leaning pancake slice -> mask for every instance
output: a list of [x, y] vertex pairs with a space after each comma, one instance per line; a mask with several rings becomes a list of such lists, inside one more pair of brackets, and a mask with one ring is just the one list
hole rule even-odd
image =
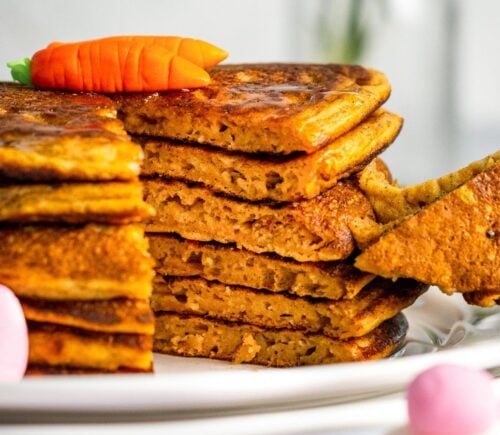
[[108, 182], [106, 183], [80, 183], [0, 185], [0, 221], [13, 222], [55, 222], [78, 223], [96, 222], [118, 224], [139, 222], [153, 214], [153, 209], [142, 200], [142, 185], [138, 182]]
[[207, 357], [232, 361], [238, 363], [248, 363], [280, 367], [359, 361], [378, 359], [388, 356], [401, 347], [408, 327], [405, 317], [401, 314], [383, 323], [370, 333], [362, 337], [343, 340], [333, 339], [320, 334], [310, 334], [299, 331], [260, 328], [255, 326], [216, 321], [207, 318], [166, 313], [158, 316], [156, 320], [156, 333], [153, 347], [157, 352], [194, 357]]
[[499, 254], [500, 248], [500, 161], [497, 161], [471, 179], [404, 220], [393, 229], [387, 231], [355, 260], [355, 265], [362, 270], [390, 278], [407, 277], [431, 284], [438, 285], [443, 291], [497, 291], [500, 280]]
[[147, 244], [142, 227], [138, 225], [108, 226], [90, 224], [82, 227], [28, 226], [21, 227], [17, 226], [5, 227], [0, 231], [0, 282], [11, 288], [19, 297], [26, 297], [61, 300], [76, 300], [110, 299], [117, 297], [124, 297], [144, 299], [149, 297], [151, 290], [151, 280], [153, 275], [152, 260], [147, 250]]
[[275, 292], [287, 292], [295, 295], [329, 299], [352, 298], [362, 290], [375, 276], [355, 269], [351, 261], [325, 262], [299, 262], [274, 255], [257, 254], [244, 249], [239, 249], [232, 245], [206, 242], [198, 242], [179, 238], [175, 235], [150, 233], [148, 236], [150, 252], [155, 261], [157, 273], [161, 275], [182, 276], [200, 276], [208, 280], [215, 280], [227, 284], [245, 286], [257, 289], [265, 289]]
[[184, 238], [203, 241], [216, 241], [224, 243], [234, 243], [256, 253], [273, 252], [284, 257], [291, 257], [298, 261], [327, 261], [345, 259], [353, 252], [355, 245], [349, 225], [351, 219], [363, 217], [371, 220], [374, 216], [370, 204], [357, 187], [355, 180], [340, 181], [332, 188], [321, 195], [310, 200], [279, 206], [243, 202], [218, 195], [205, 188], [189, 185], [179, 181], [151, 180], [145, 179], [144, 184], [145, 200], [156, 209], [157, 214], [146, 223], [146, 232], [170, 232], [179, 234]]
[[109, 371], [114, 371], [122, 368], [148, 371], [152, 369], [152, 335], [114, 333], [103, 333], [88, 331], [81, 329], [45, 323], [29, 322], [28, 326], [30, 347], [29, 352], [29, 365], [38, 366], [66, 367], [94, 369]]
[[387, 99], [390, 93], [390, 86], [385, 76], [377, 71], [358, 66], [338, 65], [272, 64], [247, 64], [243, 65], [224, 65], [209, 69], [212, 83], [207, 87], [194, 90], [152, 94], [124, 94], [114, 97], [127, 131], [136, 134], [145, 134], [214, 145], [226, 149], [255, 153], [260, 152], [289, 154], [296, 151], [312, 152], [326, 145], [361, 122]]
[[402, 188], [393, 180], [381, 161], [376, 159], [362, 170], [359, 175], [359, 186], [371, 203], [380, 222], [385, 224], [400, 220], [415, 213], [423, 207], [433, 202], [469, 181], [476, 176], [500, 162], [500, 151], [475, 162], [463, 168], [439, 178], [426, 181], [422, 183]]
[[26, 298], [22, 298], [21, 301], [26, 320], [72, 327], [99, 332], [147, 334], [153, 335], [154, 331], [154, 319], [147, 299], [141, 300], [120, 298], [107, 300], [84, 301], [78, 300], [57, 301]]
[[148, 137], [135, 137], [136, 141], [142, 144], [145, 156], [142, 172], [143, 176], [159, 175], [201, 183], [213, 190], [252, 201], [263, 200], [272, 200], [280, 202], [290, 202], [314, 197], [330, 188], [339, 180], [356, 172], [376, 155], [381, 152], [395, 139], [402, 125], [402, 119], [398, 116], [380, 109], [365, 121], [328, 145], [311, 154], [280, 158], [267, 156], [253, 157], [249, 154], [225, 152], [209, 147], [204, 147]]
[[426, 290], [428, 286], [409, 280], [401, 280], [395, 283], [379, 279], [372, 282], [353, 299], [335, 301], [294, 297], [284, 294], [278, 294], [254, 290], [247, 287], [231, 286], [212, 281], [207, 281], [201, 278], [164, 278], [156, 277], [153, 284], [152, 307], [155, 312], [171, 312], [204, 316], [225, 321], [247, 323], [265, 328], [301, 330], [311, 333], [320, 333], [333, 338], [344, 338], [357, 337], [367, 334], [384, 321], [391, 318], [410, 305]]
[[11, 83], [0, 83], [0, 177], [18, 180], [56, 181], [69, 180], [125, 180], [136, 179], [139, 173], [142, 154], [140, 147], [130, 141], [117, 117], [113, 103], [107, 97], [94, 94], [77, 94], [36, 90]]

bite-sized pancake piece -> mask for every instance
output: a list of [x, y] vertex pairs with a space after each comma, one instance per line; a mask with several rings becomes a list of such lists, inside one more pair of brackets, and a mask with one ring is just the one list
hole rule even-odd
[[67, 367], [113, 371], [125, 368], [150, 371], [153, 363], [152, 346], [152, 335], [94, 332], [81, 329], [46, 323], [28, 322], [30, 348], [29, 353], [29, 365], [38, 366]]
[[383, 358], [392, 354], [402, 346], [408, 327], [408, 323], [402, 314], [384, 322], [377, 328], [365, 336], [343, 340], [333, 339], [321, 334], [312, 334], [284, 329], [266, 329], [249, 325], [217, 321], [207, 318], [195, 316], [184, 316], [165, 312], [157, 317], [154, 350], [158, 352], [191, 357], [206, 357], [232, 361], [236, 363], [248, 363], [279, 367], [285, 367], [371, 360]]
[[475, 162], [459, 170], [436, 179], [429, 180], [417, 185], [400, 188], [383, 166], [381, 160], [375, 160], [359, 173], [359, 187], [366, 195], [373, 207], [380, 223], [387, 223], [399, 220], [416, 212], [426, 205], [433, 202], [467, 182], [482, 172], [490, 168], [500, 161], [500, 151]]
[[183, 182], [151, 179], [144, 179], [145, 200], [156, 209], [157, 214], [146, 223], [146, 232], [169, 232], [176, 233], [187, 239], [203, 241], [217, 241], [223, 243], [234, 243], [256, 253], [273, 252], [284, 257], [291, 257], [298, 261], [328, 261], [345, 259], [353, 252], [355, 245], [348, 223], [353, 219], [363, 217], [370, 219], [375, 217], [368, 201], [357, 187], [355, 180], [340, 181], [328, 191], [313, 199], [279, 206], [244, 202], [218, 195], [203, 187], [191, 186]]
[[60, 301], [26, 298], [22, 298], [21, 301], [26, 320], [69, 326], [91, 331], [121, 333], [154, 334], [154, 318], [148, 300], [119, 298], [107, 300], [95, 300], [91, 301], [73, 300]]
[[272, 200], [280, 202], [287, 202], [313, 198], [331, 187], [340, 179], [345, 178], [358, 171], [376, 155], [383, 151], [396, 137], [402, 125], [402, 118], [394, 114], [379, 109], [365, 121], [326, 146], [311, 154], [303, 154], [287, 157], [257, 156], [236, 152], [221, 151], [211, 147], [206, 147], [148, 137], [135, 137], [136, 142], [142, 143], [145, 157], [142, 169], [142, 175], [147, 176], [159, 175], [201, 183], [214, 190], [253, 201], [262, 200]]
[[0, 177], [19, 180], [55, 181], [135, 180], [139, 174], [142, 152], [140, 146], [132, 143], [123, 129], [121, 122], [116, 119], [116, 111], [110, 98], [95, 94], [78, 94], [37, 90], [11, 83], [0, 83]]
[[200, 276], [208, 280], [214, 280], [228, 284], [245, 286], [257, 289], [265, 289], [275, 292], [286, 292], [300, 296], [331, 299], [352, 298], [373, 279], [374, 275], [362, 272], [355, 268], [350, 261], [326, 262], [299, 262], [274, 255], [254, 253], [244, 249], [239, 249], [232, 245], [206, 242], [199, 242], [182, 239], [174, 235], [148, 233], [150, 252], [155, 261], [157, 273], [161, 275], [182, 276]]
[[333, 338], [346, 338], [363, 336], [373, 330], [384, 321], [394, 316], [414, 302], [429, 286], [410, 280], [400, 280], [396, 282], [380, 279], [375, 280], [366, 287], [353, 299], [333, 301], [329, 300], [295, 297], [283, 293], [279, 294], [254, 290], [247, 287], [231, 286], [213, 281], [207, 281], [202, 278], [162, 278], [157, 276], [153, 283], [152, 307], [155, 312], [171, 312], [203, 316], [225, 321], [247, 323], [265, 328], [301, 330], [312, 333], [320, 333]]
[[498, 291], [500, 280], [500, 162], [498, 161], [492, 166], [459, 187], [407, 218], [403, 222], [384, 234], [356, 258], [355, 265], [362, 270], [393, 279], [402, 277], [415, 279], [422, 282], [438, 286], [446, 292], [459, 291]]
[[142, 227], [138, 225], [108, 226], [91, 224], [81, 227], [41, 226], [14, 226], [0, 228], [0, 282], [10, 288], [20, 297], [27, 297], [60, 300], [81, 300], [108, 299], [119, 297], [147, 299], [151, 292], [151, 282], [153, 275], [153, 261], [148, 251], [148, 246]]
[[467, 292], [463, 294], [463, 296], [466, 302], [472, 305], [476, 305], [488, 308], [500, 305], [500, 288], [495, 291], [479, 291]]
[[128, 132], [208, 144], [231, 150], [288, 154], [297, 151], [313, 152], [326, 145], [361, 122], [390, 96], [390, 86], [388, 80], [381, 72], [352, 65], [318, 64], [243, 64], [218, 66], [209, 70], [212, 82], [209, 86], [194, 90], [149, 94], [123, 94], [113, 97], [118, 105], [119, 114]]
[[83, 223], [94, 222], [120, 224], [139, 222], [154, 214], [154, 210], [142, 200], [142, 185], [138, 182], [108, 182], [104, 183], [19, 184], [15, 185], [0, 185], [0, 221], [13, 222], [50, 222]]

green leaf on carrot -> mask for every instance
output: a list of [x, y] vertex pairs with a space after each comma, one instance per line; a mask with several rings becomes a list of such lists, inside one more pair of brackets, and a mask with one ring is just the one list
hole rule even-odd
[[19, 61], [12, 61], [7, 63], [7, 67], [11, 68], [11, 75], [13, 79], [25, 85], [32, 86], [31, 75], [31, 69], [30, 67], [31, 61], [28, 57], [24, 59]]

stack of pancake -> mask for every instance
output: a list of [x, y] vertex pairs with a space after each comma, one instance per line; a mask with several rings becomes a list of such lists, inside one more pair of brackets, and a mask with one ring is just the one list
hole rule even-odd
[[140, 221], [152, 215], [152, 209], [142, 200], [142, 188], [138, 179], [142, 154], [140, 147], [130, 141], [116, 115], [112, 101], [105, 96], [37, 91], [10, 83], [0, 83], [0, 282], [13, 290], [21, 300], [28, 323], [30, 348], [28, 373], [147, 371], [152, 370], [152, 337], [154, 329], [154, 319], [149, 305], [153, 267]]
[[352, 257], [357, 249], [351, 226], [374, 223], [375, 215], [370, 204], [358, 187], [357, 174], [395, 139], [403, 123], [400, 117], [380, 108], [391, 92], [388, 81], [381, 73], [356, 66], [326, 65], [228, 65], [211, 69], [212, 84], [206, 88], [162, 94], [117, 96], [116, 101], [126, 129], [142, 147], [146, 156], [142, 171], [145, 199], [158, 212], [146, 224], [151, 252], [157, 264], [151, 304], [156, 315], [155, 350], [169, 354], [206, 357], [274, 366], [290, 366], [373, 359], [388, 356], [401, 345], [408, 326], [400, 311], [414, 302], [427, 287], [411, 280], [388, 281], [354, 269]]

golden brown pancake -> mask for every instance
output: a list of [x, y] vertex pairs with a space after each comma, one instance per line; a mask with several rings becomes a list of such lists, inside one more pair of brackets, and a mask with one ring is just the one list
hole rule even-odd
[[146, 232], [174, 232], [188, 239], [203, 241], [217, 241], [223, 243], [234, 243], [256, 253], [273, 252], [284, 257], [290, 257], [298, 261], [329, 261], [345, 259], [353, 252], [355, 245], [349, 226], [351, 219], [362, 217], [369, 219], [374, 217], [372, 209], [368, 201], [357, 187], [355, 180], [340, 181], [332, 188], [321, 195], [310, 200], [279, 206], [243, 202], [218, 195], [205, 188], [189, 185], [179, 181], [151, 180], [145, 179], [144, 184], [145, 200], [156, 209], [157, 214], [146, 223]]
[[203, 316], [224, 321], [251, 324], [265, 328], [301, 330], [311, 333], [320, 333], [333, 338], [341, 338], [360, 337], [370, 332], [384, 321], [391, 318], [410, 305], [429, 287], [410, 280], [401, 280], [395, 283], [387, 280], [378, 279], [372, 282], [353, 299], [336, 301], [295, 297], [284, 293], [278, 294], [261, 291], [239, 286], [231, 286], [213, 281], [207, 281], [202, 278], [162, 278], [157, 276], [153, 283], [152, 307], [155, 312], [167, 312]]
[[222, 65], [209, 70], [213, 82], [205, 88], [153, 94], [124, 94], [114, 97], [118, 105], [119, 113], [128, 132], [208, 144], [231, 150], [288, 154], [297, 151], [313, 152], [329, 143], [361, 122], [390, 96], [390, 86], [385, 76], [377, 71], [357, 66], [326, 64], [246, 64], [242, 65]]
[[355, 265], [362, 270], [392, 279], [402, 277], [415, 279], [430, 284], [436, 285], [446, 292], [458, 291], [498, 291], [500, 279], [500, 161], [496, 161], [492, 166], [480, 173], [464, 184], [433, 202], [405, 220], [394, 228], [384, 233], [379, 239], [356, 258]]
[[0, 221], [13, 222], [55, 222], [78, 223], [96, 222], [118, 224], [139, 222], [152, 215], [155, 211], [142, 200], [142, 185], [138, 182], [109, 182], [107, 183], [80, 183], [0, 185]]
[[238, 363], [248, 363], [279, 367], [284, 367], [370, 360], [383, 358], [390, 355], [402, 346], [408, 325], [404, 315], [399, 314], [392, 319], [386, 321], [366, 336], [344, 340], [333, 339], [321, 334], [310, 334], [299, 331], [272, 329], [263, 329], [255, 326], [216, 321], [208, 318], [165, 313], [158, 316], [156, 320], [156, 333], [154, 343], [155, 351], [170, 354], [193, 357], [205, 357], [228, 360]]
[[436, 179], [429, 180], [419, 184], [403, 188], [398, 187], [397, 183], [392, 179], [380, 160], [375, 160], [359, 173], [359, 187], [366, 195], [373, 207], [379, 221], [383, 223], [387, 223], [400, 220], [415, 213], [423, 207], [433, 202], [469, 181], [476, 176], [500, 162], [500, 151], [475, 162], [459, 170]]
[[77, 300], [58, 301], [26, 298], [21, 299], [24, 314], [27, 320], [73, 327], [98, 332], [149, 334], [154, 334], [154, 319], [148, 300], [129, 299], [121, 298], [106, 300], [83, 301]]
[[107, 97], [95, 94], [57, 92], [36, 90], [13, 83], [0, 83], [0, 177], [18, 180], [57, 181], [67, 180], [78, 181], [93, 180], [127, 180], [136, 179], [139, 173], [142, 154], [140, 147], [130, 141], [121, 124], [116, 118], [116, 110], [111, 100]]
[[364, 273], [353, 267], [350, 261], [328, 262], [299, 262], [274, 255], [257, 254], [244, 249], [239, 249], [231, 245], [215, 243], [199, 242], [182, 239], [174, 235], [148, 233], [150, 252], [155, 260], [157, 273], [161, 275], [182, 276], [198, 276], [228, 284], [245, 286], [258, 289], [265, 289], [275, 292], [286, 292], [300, 296], [335, 299], [352, 298], [373, 279], [374, 275]]
[[135, 141], [142, 144], [145, 156], [142, 171], [142, 176], [153, 176], [158, 175], [200, 183], [214, 190], [251, 201], [268, 200], [287, 202], [313, 198], [331, 187], [340, 179], [345, 178], [359, 170], [376, 155], [383, 151], [396, 137], [402, 125], [402, 118], [386, 111], [379, 109], [365, 121], [326, 146], [311, 154], [286, 157], [254, 156], [247, 154], [221, 151], [214, 148], [146, 137], [136, 137]]
[[0, 283], [12, 288], [18, 296], [59, 300], [77, 300], [110, 299], [116, 297], [147, 299], [151, 292], [151, 281], [153, 274], [153, 262], [147, 250], [147, 244], [142, 227], [138, 225], [108, 226], [90, 224], [82, 227], [40, 226], [13, 226], [0, 228]]
[[151, 349], [152, 345], [152, 339], [151, 335], [113, 333], [101, 333], [45, 323], [29, 322], [28, 326], [30, 347], [29, 352], [29, 365], [37, 366], [66, 367], [112, 371], [123, 369], [150, 370], [153, 362]]

